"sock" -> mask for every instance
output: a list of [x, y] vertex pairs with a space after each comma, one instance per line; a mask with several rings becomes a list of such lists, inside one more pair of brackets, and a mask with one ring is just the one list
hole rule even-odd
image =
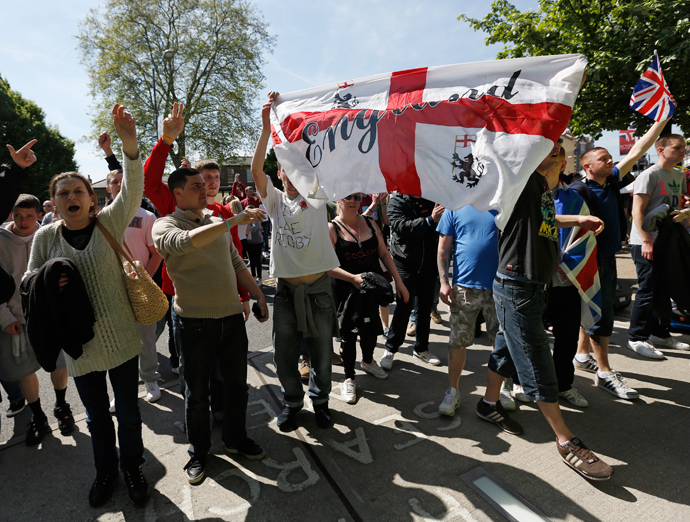
[[487, 400], [483, 399], [482, 399], [484, 403], [491, 406], [495, 406], [496, 404], [495, 400], [494, 402], [485, 401]]
[[599, 378], [607, 378], [611, 376], [612, 372], [602, 372], [598, 370], [596, 373]]
[[65, 404], [66, 388], [65, 386], [65, 388], [61, 390], [55, 389], [54, 390], [56, 397], [56, 406], [61, 406]]
[[575, 359], [579, 362], [584, 363], [591, 359], [589, 354], [581, 354], [577, 353], [575, 356]]
[[561, 443], [559, 440], [559, 445], [562, 447], [566, 447], [569, 441], [564, 442], [566, 443]]
[[36, 401], [28, 404], [32, 412], [34, 417], [36, 420], [40, 420], [47, 419], [47, 418], [41, 407], [40, 403], [40, 399], [37, 399]]

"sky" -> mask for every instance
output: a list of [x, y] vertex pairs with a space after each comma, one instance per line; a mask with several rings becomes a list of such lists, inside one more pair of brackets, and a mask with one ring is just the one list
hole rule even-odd
[[[266, 88], [255, 103], [257, 114], [270, 89], [285, 93], [376, 74], [427, 66], [455, 64], [494, 59], [501, 47], [485, 45], [483, 32], [474, 32], [467, 24], [456, 20], [460, 12], [479, 19], [488, 13], [490, 2], [477, 2], [441, 0], [425, 3], [414, 0], [352, 0], [346, 3], [327, 0], [318, 2], [287, 2], [283, 0], [254, 0], [267, 22], [269, 32], [278, 39], [273, 53], [267, 55], [264, 70]], [[80, 59], [76, 37], [80, 20], [100, 2], [93, 0], [37, 0], [28, 12], [24, 3], [14, 2], [3, 7], [3, 37], [0, 41], [0, 73], [13, 89], [43, 109], [48, 123], [58, 127], [61, 133], [76, 142], [76, 160], [82, 173], [96, 181], [104, 178], [106, 170], [101, 151], [95, 143], [85, 142], [83, 138], [90, 130], [91, 120], [89, 111], [95, 102], [88, 94], [88, 78]], [[618, 139], [616, 133], [606, 133], [596, 144], [605, 147], [618, 159]], [[518, 9], [536, 8], [537, 0], [512, 0]]]

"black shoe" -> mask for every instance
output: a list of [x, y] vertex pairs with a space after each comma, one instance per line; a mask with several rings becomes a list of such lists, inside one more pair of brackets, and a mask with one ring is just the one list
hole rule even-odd
[[36, 421], [35, 417], [32, 418], [28, 425], [28, 429], [26, 435], [26, 445], [31, 446], [39, 444], [47, 433], [51, 433], [51, 429], [46, 418], [44, 416], [42, 421]]
[[188, 462], [183, 469], [186, 471], [187, 479], [190, 484], [196, 484], [204, 480], [205, 472], [205, 457], [201, 457], [193, 456]]
[[313, 405], [317, 426], [322, 429], [328, 428], [332, 426], [332, 420], [330, 411], [328, 407], [328, 402], [317, 405]]
[[70, 407], [68, 403], [64, 403], [63, 405], [56, 405], [54, 409], [54, 415], [58, 421], [58, 426], [60, 431], [62, 435], [66, 435], [70, 433], [74, 430], [75, 423]]
[[515, 421], [511, 419], [499, 401], [494, 405], [489, 405], [480, 398], [476, 411], [477, 416], [486, 421], [496, 424], [504, 431], [511, 434], [518, 435], [522, 433], [523, 431], [522, 427]]
[[24, 410], [26, 406], [26, 402], [24, 398], [22, 398], [15, 402], [10, 402], [10, 406], [6, 412], [6, 417], [9, 418], [16, 416]]
[[225, 449], [228, 454], [240, 454], [249, 459], [254, 460], [260, 460], [264, 458], [266, 454], [264, 450], [255, 442], [251, 439], [247, 437], [242, 443], [236, 446], [226, 446]]
[[124, 472], [124, 477], [127, 487], [130, 501], [137, 506], [143, 506], [147, 501], [150, 495], [150, 489], [147, 481], [143, 474], [141, 466], [132, 470]]
[[117, 473], [112, 473], [112, 474], [97, 476], [89, 492], [89, 504], [93, 507], [99, 507], [106, 503], [112, 495], [117, 483]]
[[278, 416], [277, 423], [279, 429], [283, 432], [288, 432], [293, 431], [296, 427], [294, 420], [297, 413], [302, 409], [303, 405], [301, 405], [298, 407], [291, 407], [285, 404], [281, 412]]

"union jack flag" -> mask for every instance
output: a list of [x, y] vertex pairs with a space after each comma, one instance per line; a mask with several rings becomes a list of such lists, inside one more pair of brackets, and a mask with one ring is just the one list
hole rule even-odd
[[[586, 327], [595, 325], [601, 319], [601, 286], [598, 272], [597, 257], [597, 241], [593, 232], [576, 226], [568, 228], [559, 228], [559, 235], [561, 254], [560, 270], [577, 289], [581, 297], [581, 324]], [[574, 190], [560, 182], [554, 199], [556, 214], [573, 215], [589, 215], [590, 211], [581, 196]]]
[[671, 94], [663, 74], [656, 50], [651, 65], [638, 81], [635, 86], [630, 101], [631, 108], [658, 122], [666, 119], [672, 116], [675, 112], [676, 106], [671, 98]]

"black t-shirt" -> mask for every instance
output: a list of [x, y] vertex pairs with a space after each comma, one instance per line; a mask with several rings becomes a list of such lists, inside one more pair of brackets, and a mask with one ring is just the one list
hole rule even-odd
[[78, 230], [69, 230], [65, 225], [61, 226], [63, 238], [74, 248], [78, 250], [84, 250], [88, 245], [96, 225], [96, 220], [94, 219], [90, 224], [83, 228]]
[[546, 284], [551, 280], [557, 264], [559, 255], [558, 236], [555, 218], [556, 214], [553, 197], [545, 177], [534, 171], [519, 198], [507, 223], [499, 238], [499, 274]]

